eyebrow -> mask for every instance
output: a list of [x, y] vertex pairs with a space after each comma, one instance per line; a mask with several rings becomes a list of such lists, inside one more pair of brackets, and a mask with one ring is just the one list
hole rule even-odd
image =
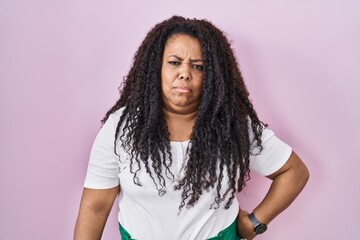
[[[182, 62], [185, 60], [180, 57], [176, 55], [170, 55], [169, 57], [168, 55], [168, 59], [170, 57], [174, 57], [181, 61]], [[190, 61], [191, 63], [196, 62], [203, 62], [203, 60], [201, 59], [191, 59]]]

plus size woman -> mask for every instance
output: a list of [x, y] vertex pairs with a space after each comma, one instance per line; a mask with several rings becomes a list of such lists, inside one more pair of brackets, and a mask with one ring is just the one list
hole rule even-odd
[[[290, 205], [306, 184], [309, 174], [307, 168], [291, 147], [279, 139], [258, 117], [249, 99], [249, 95], [230, 44], [222, 31], [206, 20], [188, 19], [176, 15], [154, 26], [147, 35], [135, 55], [133, 64], [125, 80], [120, 98], [104, 117], [103, 125], [94, 142], [91, 152], [84, 189], [74, 235], [75, 240], [100, 239], [109, 213], [117, 196], [119, 207], [118, 217], [120, 234], [123, 239], [153, 240], [234, 239], [251, 239], [264, 232], [271, 221]], [[243, 189], [249, 177], [250, 169], [272, 180], [271, 187], [263, 200], [255, 209], [248, 211], [240, 209], [236, 194]]]

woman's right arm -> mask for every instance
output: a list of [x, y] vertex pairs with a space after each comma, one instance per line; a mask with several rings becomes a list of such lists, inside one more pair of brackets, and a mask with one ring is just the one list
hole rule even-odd
[[84, 188], [81, 201], [80, 208], [78, 216], [75, 227], [74, 236], [74, 240], [97, 240], [101, 239], [102, 233], [109, 214], [112, 208], [114, 201], [119, 193], [121, 187], [117, 186], [109, 189], [96, 189]]

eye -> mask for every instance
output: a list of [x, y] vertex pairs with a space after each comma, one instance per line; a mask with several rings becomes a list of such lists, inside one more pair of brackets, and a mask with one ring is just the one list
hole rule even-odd
[[199, 71], [203, 71], [203, 65], [197, 64], [193, 64], [192, 67], [197, 70]]
[[179, 61], [168, 61], [169, 64], [175, 66], [177, 66], [181, 64]]

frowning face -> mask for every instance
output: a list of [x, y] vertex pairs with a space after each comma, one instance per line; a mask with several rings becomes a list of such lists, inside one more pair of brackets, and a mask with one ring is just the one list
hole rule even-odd
[[196, 38], [185, 34], [176, 34], [178, 35], [171, 36], [166, 43], [163, 56], [161, 71], [161, 80], [162, 96], [165, 109], [172, 112], [185, 114], [195, 112], [200, 104], [201, 92], [204, 74], [203, 71], [203, 59], [200, 41]]

